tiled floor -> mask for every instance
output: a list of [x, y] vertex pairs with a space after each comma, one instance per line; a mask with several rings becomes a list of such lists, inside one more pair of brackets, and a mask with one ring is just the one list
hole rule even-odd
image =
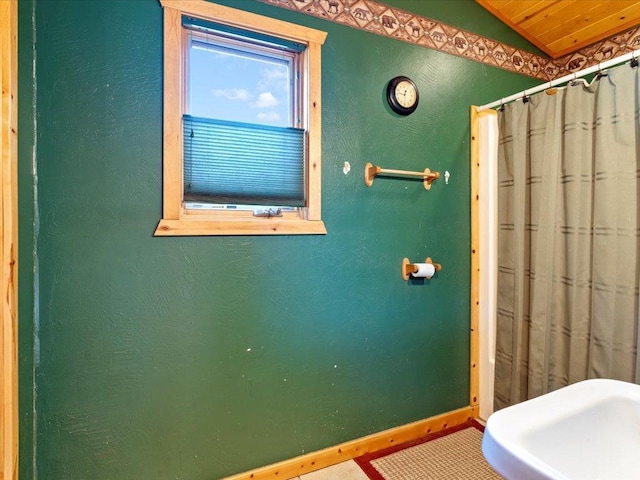
[[295, 477], [290, 480], [369, 480], [367, 476], [353, 460], [350, 460], [345, 462], [310, 473]]

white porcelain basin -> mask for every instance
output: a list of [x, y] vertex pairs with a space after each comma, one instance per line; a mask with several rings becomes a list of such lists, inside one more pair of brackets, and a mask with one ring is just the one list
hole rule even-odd
[[572, 479], [577, 480], [625, 480], [640, 479], [640, 385], [605, 379], [596, 379], [583, 381], [504, 409], [492, 414], [487, 421], [482, 444], [483, 453], [489, 464], [508, 480]]

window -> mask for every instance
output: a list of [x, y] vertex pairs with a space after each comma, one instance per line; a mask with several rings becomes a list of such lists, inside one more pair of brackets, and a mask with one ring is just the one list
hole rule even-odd
[[252, 235], [275, 234], [326, 234], [320, 214], [321, 185], [320, 48], [326, 36], [323, 32], [203, 1], [160, 0], [164, 9], [163, 216], [154, 235]]

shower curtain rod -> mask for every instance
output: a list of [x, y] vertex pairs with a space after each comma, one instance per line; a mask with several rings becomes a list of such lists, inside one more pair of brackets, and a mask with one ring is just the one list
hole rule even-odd
[[523, 91], [482, 106], [478, 107], [477, 112], [481, 111], [499, 106], [524, 97], [547, 89], [585, 76], [602, 70], [609, 67], [626, 62], [626, 61], [640, 58], [640, 49], [626, 54], [598, 64], [580, 71], [567, 75], [551, 81]]

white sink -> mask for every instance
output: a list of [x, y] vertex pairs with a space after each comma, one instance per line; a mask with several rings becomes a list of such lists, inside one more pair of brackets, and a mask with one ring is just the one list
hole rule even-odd
[[640, 479], [640, 385], [605, 379], [595, 379], [583, 381], [504, 409], [492, 414], [487, 421], [482, 444], [483, 453], [488, 462], [496, 471], [509, 480], [573, 479], [578, 480], [625, 480]]

